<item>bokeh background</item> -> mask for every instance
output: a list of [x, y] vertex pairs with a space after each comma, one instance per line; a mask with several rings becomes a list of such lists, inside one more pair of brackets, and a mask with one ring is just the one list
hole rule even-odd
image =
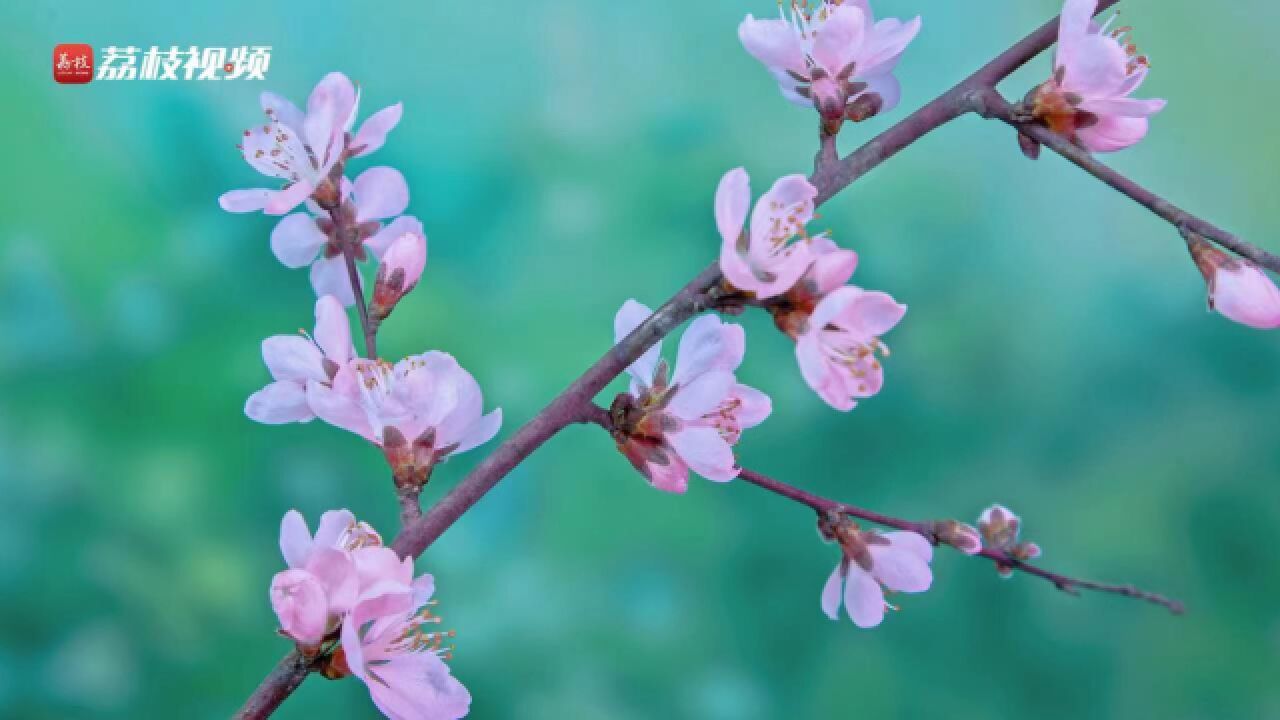
[[[356, 437], [322, 424], [259, 427], [242, 416], [243, 399], [269, 379], [258, 354], [261, 337], [310, 326], [312, 297], [305, 273], [280, 267], [267, 248], [271, 218], [220, 213], [216, 196], [260, 181], [233, 148], [267, 87], [301, 101], [324, 72], [342, 69], [365, 86], [366, 111], [403, 99], [406, 118], [370, 163], [402, 168], [432, 243], [424, 283], [386, 325], [380, 345], [392, 357], [438, 347], [455, 353], [507, 415], [504, 438], [609, 346], [612, 313], [628, 296], [658, 305], [717, 253], [709, 199], [726, 169], [744, 164], [761, 190], [776, 175], [807, 170], [814, 146], [814, 116], [787, 103], [735, 37], [744, 13], [772, 14], [773, 0], [696, 2], [324, 2], [106, 3], [78, 1], [0, 7], [5, 173], [0, 231], [0, 717], [227, 717], [284, 651], [266, 598], [281, 513], [348, 507], [391, 534], [396, 510], [381, 457]], [[1130, 580], [1185, 599], [1187, 617], [1106, 595], [1071, 598], [1030, 577], [1001, 581], [986, 563], [939, 551], [934, 591], [910, 598], [874, 632], [825, 619], [817, 599], [837, 552], [819, 543], [811, 514], [744, 484], [694, 483], [682, 498], [651, 491], [596, 429], [571, 428], [522, 465], [418, 563], [437, 577], [443, 614], [459, 633], [454, 671], [474, 692], [473, 718], [1087, 717], [1280, 718], [1280, 573], [1272, 551], [1280, 543], [1279, 336], [1237, 326], [1204, 311], [1203, 286], [1174, 230], [1052, 155], [1028, 163], [1006, 127], [969, 117], [923, 140], [825, 206], [821, 224], [862, 255], [857, 282], [892, 293], [912, 309], [892, 334], [886, 390], [845, 416], [827, 409], [800, 381], [789, 343], [758, 315], [746, 316], [750, 350], [740, 378], [774, 397], [775, 415], [740, 446], [743, 463], [818, 492], [902, 516], [972, 518], [992, 500], [1017, 508], [1052, 568], [1099, 579]], [[1154, 66], [1144, 94], [1170, 98], [1146, 142], [1108, 161], [1181, 204], [1276, 250], [1280, 142], [1268, 129], [1280, 105], [1273, 78], [1280, 5], [1254, 0], [1208, 6], [1192, 0], [1130, 0], [1123, 14]], [[904, 104], [891, 115], [843, 131], [845, 152], [942, 90], [1056, 12], [1050, 0], [880, 0], [880, 15], [924, 15], [924, 30], [901, 62]], [[50, 49], [55, 43], [274, 46], [267, 82], [121, 82], [59, 87], [50, 80]], [[280, 711], [281, 718], [376, 717], [362, 684], [311, 679]], [[425, 497], [439, 498], [495, 444], [441, 467]], [[1003, 86], [1018, 96], [1048, 72], [1044, 56]]]

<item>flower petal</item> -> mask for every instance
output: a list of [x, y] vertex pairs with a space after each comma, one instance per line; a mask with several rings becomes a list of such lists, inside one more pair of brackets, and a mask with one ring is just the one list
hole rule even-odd
[[[615, 316], [614, 325], [614, 335], [615, 345], [620, 342], [653, 314], [649, 308], [633, 299], [629, 299], [624, 303]], [[639, 357], [632, 365], [627, 368], [627, 372], [643, 387], [647, 388], [652, 383], [661, 351], [661, 339]]]
[[326, 236], [317, 226], [314, 218], [309, 213], [295, 213], [282, 218], [272, 230], [270, 241], [272, 252], [283, 265], [290, 268], [301, 268], [311, 263], [328, 240]]
[[845, 564], [843, 559], [835, 568], [824, 585], [821, 596], [821, 609], [831, 620], [838, 620], [843, 591]]
[[707, 479], [718, 482], [724, 482], [737, 477], [739, 470], [736, 466], [732, 449], [716, 429], [707, 427], [687, 427], [679, 431], [666, 435], [666, 440], [692, 470]]
[[[339, 365], [345, 365], [354, 355], [350, 325], [350, 320], [342, 303], [334, 295], [323, 295], [316, 300], [315, 313], [316, 322], [313, 337], [325, 358]], [[328, 378], [316, 378], [322, 380]]]
[[290, 568], [300, 568], [304, 566], [311, 550], [312, 544], [312, 536], [304, 518], [297, 509], [291, 509], [282, 517], [279, 539], [280, 548], [284, 559]]
[[732, 372], [738, 366], [725, 367], [724, 356], [732, 349], [727, 342], [725, 328], [733, 326], [723, 323], [716, 315], [703, 315], [694, 320], [683, 334], [679, 343], [676, 365], [671, 380], [673, 384], [686, 384], [706, 372], [716, 369], [722, 369]]
[[882, 588], [872, 576], [857, 566], [850, 566], [844, 589], [844, 602], [846, 610], [854, 624], [861, 628], [870, 628], [878, 626], [883, 620], [886, 607]]
[[224, 211], [237, 213], [254, 212], [263, 210], [273, 195], [278, 191], [263, 188], [235, 189], [221, 195], [218, 200], [219, 205]]
[[742, 232], [751, 200], [749, 178], [744, 168], [740, 167], [729, 170], [722, 178], [717, 187], [714, 200], [714, 214], [718, 230], [725, 244], [735, 247]]
[[[344, 259], [341, 255], [330, 258], [320, 258], [311, 265], [310, 278], [314, 290], [317, 296], [333, 295], [345, 306], [352, 306], [355, 302], [355, 296], [351, 287], [349, 273]], [[361, 282], [363, 291], [363, 277], [358, 276]]]
[[262, 343], [262, 356], [265, 364], [275, 379], [301, 381], [310, 380], [325, 381], [329, 379], [323, 365], [323, 356], [318, 348], [309, 339], [296, 335], [279, 335], [266, 338]]
[[383, 146], [390, 131], [394, 129], [401, 119], [403, 110], [403, 103], [397, 103], [381, 110], [369, 117], [362, 123], [358, 132], [351, 142], [351, 147], [357, 150], [351, 157], [362, 157], [372, 153]]
[[396, 169], [384, 165], [366, 170], [355, 179], [352, 190], [357, 211], [357, 221], [362, 222], [370, 220], [388, 218], [402, 213], [407, 207], [409, 200], [409, 191], [403, 175]]
[[378, 232], [364, 241], [364, 245], [377, 259], [381, 260], [387, 250], [394, 241], [405, 234], [413, 234], [425, 237], [422, 223], [414, 217], [409, 215], [402, 215], [381, 228]]
[[315, 417], [309, 406], [306, 398], [303, 384], [297, 381], [287, 380], [272, 383], [251, 395], [246, 402], [244, 410], [247, 417], [256, 422], [273, 425], [309, 421]]

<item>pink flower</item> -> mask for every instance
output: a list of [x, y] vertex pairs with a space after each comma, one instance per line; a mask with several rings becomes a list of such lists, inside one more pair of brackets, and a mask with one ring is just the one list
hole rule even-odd
[[398, 302], [416, 286], [424, 270], [427, 257], [427, 242], [425, 236], [419, 232], [406, 232], [393, 241], [383, 256], [378, 271], [369, 312], [379, 322], [387, 317]]
[[1159, 99], [1140, 100], [1129, 97], [1141, 85], [1149, 69], [1147, 57], [1139, 55], [1128, 36], [1130, 28], [1108, 29], [1115, 16], [1101, 27], [1092, 20], [1098, 0], [1066, 0], [1061, 14], [1054, 76], [1032, 93], [1031, 112], [1056, 132], [1072, 139], [1091, 152], [1112, 152], [1131, 146], [1143, 138], [1148, 131], [1148, 117], [1162, 110], [1166, 101]]
[[[769, 191], [758, 199], [751, 214], [750, 228], [743, 230], [751, 194], [748, 175], [741, 167], [727, 172], [720, 182], [715, 195], [715, 218], [722, 241], [720, 268], [726, 279], [738, 289], [764, 299], [785, 293], [800, 279], [812, 261], [808, 238], [804, 234], [804, 226], [812, 218], [817, 191], [801, 174], [789, 175], [777, 180]], [[798, 234], [802, 240], [793, 243], [789, 241]]]
[[919, 16], [905, 23], [896, 19], [885, 19], [875, 23], [868, 0], [825, 0], [810, 10], [807, 4], [792, 0], [790, 18], [757, 20], [749, 14], [739, 26], [739, 37], [745, 48], [769, 69], [777, 81], [784, 97], [799, 105], [813, 105], [821, 115], [827, 132], [835, 134], [844, 118], [860, 121], [895, 107], [900, 99], [900, 86], [893, 73], [902, 52], [919, 31], [921, 24]]
[[382, 166], [365, 170], [352, 183], [343, 178], [341, 184], [340, 203], [332, 212], [343, 219], [344, 225], [357, 227], [355, 237], [344, 238], [331, 215], [310, 200], [307, 205], [314, 215], [302, 212], [289, 215], [278, 222], [271, 235], [271, 247], [278, 260], [288, 268], [311, 267], [310, 278], [317, 295], [333, 294], [349, 307], [356, 301], [343, 254], [343, 242], [351, 242], [355, 259], [366, 260], [366, 248], [377, 258], [381, 258], [393, 240], [406, 233], [422, 233], [421, 223], [412, 216], [401, 216], [384, 226], [378, 221], [398, 215], [406, 209], [409, 201], [409, 191], [402, 174], [393, 168]]
[[261, 105], [268, 119], [265, 124], [245, 131], [240, 148], [246, 161], [262, 174], [283, 180], [286, 184], [284, 189], [255, 188], [229, 191], [219, 198], [220, 207], [231, 212], [248, 212], [261, 210], [274, 215], [284, 214], [302, 202], [329, 180], [330, 171], [346, 158], [365, 155], [382, 146], [387, 133], [399, 122], [402, 109], [399, 104], [381, 110], [366, 121], [354, 138], [348, 137], [358, 113], [359, 92], [345, 75], [335, 72], [325, 76], [311, 92], [305, 114], [287, 99], [266, 91], [261, 96]]
[[833, 620], [838, 620], [840, 606], [844, 606], [850, 618], [860, 628], [876, 627], [882, 622], [886, 606], [884, 590], [912, 593], [924, 592], [931, 586], [932, 574], [929, 566], [933, 549], [928, 540], [915, 532], [890, 532], [882, 534], [871, 531], [859, 531], [851, 525], [836, 533], [844, 554], [823, 588], [821, 599], [822, 611]]
[[365, 523], [358, 523], [346, 509], [325, 512], [313, 537], [300, 513], [293, 509], [286, 514], [281, 522], [280, 547], [288, 568], [274, 576], [271, 588], [271, 600], [283, 632], [304, 647], [315, 647], [350, 614], [359, 612], [364, 618], [404, 612], [413, 606], [413, 564], [410, 558], [401, 559], [392, 549], [383, 547], [380, 536]]
[[434, 584], [430, 575], [423, 575], [414, 582], [414, 592], [411, 612], [373, 617], [358, 611], [343, 625], [341, 637], [346, 663], [350, 670], [368, 686], [373, 702], [384, 715], [393, 720], [455, 720], [468, 714], [471, 698], [469, 692], [451, 673], [445, 662], [451, 651], [441, 646], [443, 641], [454, 635], [436, 630], [440, 618], [431, 612]]
[[262, 357], [274, 381], [249, 397], [245, 405], [245, 414], [251, 419], [264, 424], [278, 424], [309, 421], [315, 417], [306, 400], [306, 386], [309, 381], [329, 385], [339, 370], [354, 357], [348, 317], [340, 302], [331, 295], [324, 295], [315, 302], [316, 325], [312, 337], [296, 335], [279, 335], [268, 338], [262, 342]]
[[1264, 270], [1249, 260], [1229, 255], [1215, 247], [1199, 236], [1189, 232], [1185, 234], [1193, 258], [1205, 279], [1208, 289], [1208, 306], [1229, 319], [1254, 328], [1267, 329], [1280, 327], [1280, 291]]
[[484, 415], [482, 393], [476, 380], [447, 353], [434, 351], [403, 359], [393, 366], [383, 361], [356, 358], [338, 371], [331, 385], [312, 380], [307, 383], [307, 399], [316, 415], [327, 422], [357, 434], [382, 448], [399, 482], [424, 484], [434, 464], [456, 453], [464, 452], [488, 441], [500, 428], [502, 416], [500, 408]]
[[796, 355], [804, 380], [826, 402], [837, 410], [848, 411], [855, 407], [857, 399], [867, 398], [879, 392], [883, 384], [883, 368], [877, 356], [878, 351], [887, 355], [888, 350], [878, 337], [897, 325], [907, 309], [883, 292], [871, 292], [852, 286], [844, 286], [829, 293], [820, 301], [796, 338]]
[[[744, 357], [745, 339], [741, 326], [721, 322], [716, 316], [703, 316], [693, 321], [680, 340], [675, 372], [669, 377], [666, 363], [660, 359], [661, 343], [654, 345], [626, 371], [632, 376], [630, 392], [619, 395], [613, 405], [614, 434], [620, 450], [656, 489], [678, 493], [686, 491], [689, 469], [713, 481], [724, 482], [740, 473], [731, 447], [737, 443], [743, 429], [758, 425], [772, 412], [769, 396], [737, 382], [734, 373]], [[652, 314], [650, 309], [631, 299], [618, 312], [615, 319], [615, 342], [621, 341]]]

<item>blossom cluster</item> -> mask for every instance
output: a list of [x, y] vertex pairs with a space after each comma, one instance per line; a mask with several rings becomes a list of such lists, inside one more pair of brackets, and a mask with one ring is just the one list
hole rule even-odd
[[452, 675], [444, 661], [451, 651], [442, 644], [454, 634], [435, 629], [441, 619], [433, 613], [434, 578], [426, 573], [415, 578], [412, 558], [401, 559], [393, 550], [384, 546], [378, 533], [344, 509], [324, 513], [313, 537], [300, 513], [293, 509], [282, 518], [279, 546], [288, 567], [273, 578], [269, 594], [283, 634], [293, 639], [304, 653], [315, 657], [324, 645], [340, 639], [341, 645], [327, 660], [326, 674], [334, 678], [352, 673], [366, 683], [376, 706], [389, 718], [451, 720], [467, 715], [471, 694]]
[[[316, 296], [314, 332], [271, 336], [262, 342], [262, 358], [273, 380], [246, 400], [245, 415], [263, 424], [322, 421], [358, 435], [381, 450], [389, 465], [396, 486], [415, 499], [438, 463], [490, 440], [501, 429], [501, 410], [485, 413], [480, 385], [450, 354], [433, 349], [392, 363], [373, 355], [372, 336], [401, 300], [418, 285], [426, 265], [427, 243], [421, 222], [406, 214], [410, 193], [402, 173], [388, 166], [368, 168], [351, 180], [346, 175], [347, 162], [378, 150], [402, 117], [399, 103], [378, 111], [355, 129], [361, 92], [344, 74], [331, 72], [316, 85], [303, 109], [269, 91], [260, 96], [266, 122], [246, 131], [239, 150], [252, 168], [285, 184], [282, 188], [252, 188], [226, 192], [218, 201], [225, 210], [283, 215], [303, 205], [307, 211], [285, 215], [271, 232], [270, 249], [286, 268], [308, 267]], [[288, 568], [275, 576], [269, 593], [283, 632], [332, 677], [354, 674], [367, 684], [375, 704], [390, 718], [457, 718], [466, 715], [471, 697], [443, 663], [449, 655], [430, 609], [434, 582], [428, 574], [415, 579], [412, 558], [400, 558], [373, 530], [344, 510], [325, 513], [313, 537], [296, 510], [285, 515], [279, 540]], [[357, 305], [368, 351], [363, 358], [355, 349], [347, 307]], [[368, 301], [362, 263], [378, 261]]]
[[[502, 410], [486, 412], [480, 384], [451, 354], [434, 349], [391, 362], [377, 356], [374, 339], [379, 326], [420, 282], [428, 255], [423, 223], [408, 213], [409, 189], [400, 171], [381, 165], [347, 178], [347, 164], [380, 149], [403, 115], [400, 103], [384, 108], [357, 125], [361, 91], [342, 73], [330, 73], [317, 84], [302, 108], [268, 91], [259, 98], [266, 121], [245, 131], [239, 148], [248, 165], [274, 181], [272, 186], [233, 190], [218, 198], [224, 210], [281, 216], [270, 236], [270, 250], [286, 268], [309, 268], [315, 300], [313, 332], [267, 337], [261, 354], [272, 381], [247, 399], [244, 414], [263, 424], [324, 422], [359, 436], [382, 452], [402, 499], [416, 500], [438, 463], [490, 441], [502, 427]], [[707, 305], [727, 316], [759, 307], [793, 346], [801, 378], [823, 403], [843, 413], [881, 392], [885, 381], [883, 336], [901, 323], [907, 308], [889, 294], [851, 283], [860, 258], [827, 232], [810, 233], [820, 190], [802, 174], [783, 175], [754, 201], [748, 172], [739, 166], [722, 175], [710, 204], [719, 239], [720, 283], [706, 295]], [[355, 675], [367, 684], [375, 705], [390, 718], [459, 718], [468, 712], [471, 697], [445, 664], [451, 652], [433, 609], [434, 578], [414, 575], [413, 558], [402, 558], [346, 509], [325, 512], [313, 536], [297, 510], [284, 515], [279, 544], [288, 567], [273, 578], [269, 596], [283, 633], [328, 677]], [[775, 408], [769, 395], [738, 380], [747, 350], [744, 328], [712, 314], [693, 319], [680, 338], [673, 365], [663, 359], [660, 340], [625, 369], [631, 380], [602, 420], [621, 453], [655, 489], [685, 494], [690, 471], [720, 484], [743, 474], [735, 452], [745, 431], [763, 424]], [[768, 69], [787, 99], [817, 111], [822, 142], [833, 144], [845, 121], [859, 122], [894, 109], [902, 93], [894, 71], [922, 20], [875, 19], [868, 0], [791, 1], [776, 20], [746, 16], [737, 29], [744, 48]], [[1039, 555], [1039, 546], [1019, 539], [1020, 521], [1009, 509], [994, 504], [978, 520], [977, 528], [955, 520], [916, 524], [868, 516], [899, 530], [885, 532], [859, 526], [843, 508], [820, 513], [819, 534], [840, 548], [840, 560], [821, 591], [820, 608], [833, 621], [844, 611], [859, 628], [879, 625], [890, 605], [885, 593], [921, 593], [931, 588], [934, 544], [993, 558], [1002, 574]], [[1065, 0], [1052, 74], [1020, 103], [1020, 129], [1032, 122], [1092, 153], [1120, 150], [1142, 140], [1165, 101], [1132, 98], [1150, 69], [1130, 40], [1131, 30], [1093, 22], [1098, 0]], [[1210, 305], [1233, 320], [1256, 327], [1280, 327], [1280, 291], [1257, 265], [1218, 250], [1188, 230], [1187, 244], [1210, 289]], [[614, 343], [621, 343], [651, 323], [652, 309], [628, 299], [614, 317]], [[364, 356], [355, 349], [348, 308], [355, 306], [364, 338]], [[376, 263], [371, 290], [364, 279], [370, 262]], [[1023, 133], [1024, 151], [1039, 148]]]

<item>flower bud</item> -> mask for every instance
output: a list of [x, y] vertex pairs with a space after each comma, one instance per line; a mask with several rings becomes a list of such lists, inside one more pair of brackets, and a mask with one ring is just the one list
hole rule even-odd
[[982, 542], [978, 531], [971, 526], [954, 520], [944, 520], [933, 523], [933, 533], [938, 541], [948, 544], [966, 554], [973, 555], [981, 551], [982, 547]]
[[421, 234], [410, 232], [402, 235], [391, 243], [381, 260], [376, 279], [370, 311], [371, 316], [378, 322], [386, 318], [401, 299], [417, 285], [425, 266], [427, 253], [426, 237]]
[[1251, 261], [1229, 255], [1208, 242], [1203, 237], [1186, 230], [1184, 236], [1193, 259], [1205, 280], [1208, 288], [1208, 306], [1231, 320], [1254, 328], [1265, 329], [1280, 327], [1280, 291], [1264, 271]]
[[979, 520], [978, 527], [987, 546], [1002, 550], [1009, 550], [1017, 540], [1020, 527], [1020, 518], [1002, 505], [994, 504], [983, 511]]

